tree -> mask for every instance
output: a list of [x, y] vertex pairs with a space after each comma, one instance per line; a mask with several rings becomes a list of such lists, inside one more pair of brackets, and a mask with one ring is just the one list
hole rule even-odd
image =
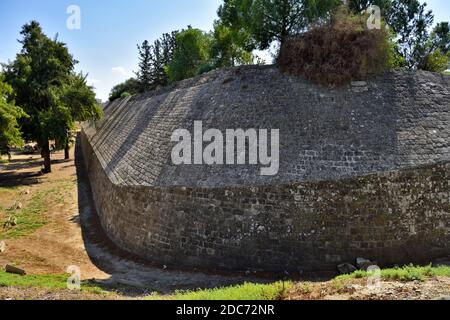
[[427, 49], [427, 42], [429, 35], [428, 31], [433, 23], [434, 18], [432, 12], [426, 10], [426, 3], [421, 3], [417, 0], [393, 0], [392, 4], [386, 19], [389, 25], [397, 35], [397, 41], [399, 52], [405, 59], [408, 68], [416, 69], [421, 65], [422, 65], [428, 54]]
[[73, 137], [73, 122], [80, 122], [90, 120], [96, 120], [100, 119], [102, 115], [102, 111], [97, 102], [95, 94], [92, 87], [88, 85], [86, 80], [87, 76], [82, 73], [77, 74], [73, 73], [69, 78], [68, 82], [61, 88], [61, 102], [70, 112], [71, 119], [66, 124], [66, 135], [64, 139], [57, 141], [58, 145], [65, 150], [65, 159], [69, 159], [70, 144], [71, 144]]
[[355, 12], [360, 12], [366, 9], [371, 5], [376, 5], [380, 7], [383, 16], [386, 22], [396, 35], [396, 47], [398, 52], [403, 58], [405, 66], [412, 69], [421, 69], [431, 71], [441, 71], [446, 68], [450, 39], [449, 26], [446, 22], [437, 24], [430, 37], [429, 31], [434, 19], [432, 12], [426, 9], [426, 3], [422, 3], [417, 0], [350, 0], [349, 7]]
[[215, 22], [213, 35], [214, 35], [211, 54], [214, 60], [214, 67], [231, 67], [244, 64], [251, 64], [253, 60], [253, 56], [250, 50], [246, 49], [247, 36], [241, 32], [235, 31], [219, 21]]
[[258, 46], [252, 35], [252, 12], [253, 0], [226, 0], [219, 8], [217, 12], [219, 19], [215, 21], [214, 32], [214, 41], [212, 53], [216, 60], [219, 67], [228, 66], [233, 66], [236, 64], [247, 64], [252, 51]]
[[367, 10], [370, 6], [374, 5], [380, 7], [382, 16], [387, 16], [391, 8], [392, 0], [349, 0], [348, 3], [349, 9], [353, 11], [355, 14], [360, 13]]
[[164, 86], [169, 84], [170, 80], [167, 71], [168, 66], [172, 61], [176, 46], [176, 38], [179, 31], [172, 31], [171, 33], [167, 33], [163, 34], [161, 38], [155, 41], [153, 47], [153, 55], [154, 59], [153, 64], [153, 83], [155, 87], [160, 86]]
[[129, 95], [133, 95], [139, 93], [141, 87], [139, 82], [138, 80], [134, 78], [130, 78], [124, 82], [117, 85], [112, 88], [109, 98], [110, 103], [111, 102], [122, 97], [123, 93], [127, 93], [129, 97]]
[[223, 5], [219, 10], [219, 16], [226, 25], [230, 25], [233, 30], [238, 31], [245, 31], [250, 33], [256, 47], [260, 49], [267, 49], [273, 41], [277, 41], [281, 45], [290, 37], [301, 33], [307, 30], [310, 25], [315, 22], [319, 22], [329, 17], [331, 10], [340, 4], [341, 0], [238, 0], [225, 0]]
[[188, 27], [188, 29], [182, 31], [176, 35], [176, 45], [172, 60], [167, 67], [167, 73], [171, 81], [178, 81], [195, 76], [203, 66], [210, 62], [210, 56], [212, 41], [211, 35], [200, 30]]
[[449, 58], [448, 54], [443, 54], [440, 49], [437, 49], [437, 50], [430, 52], [421, 63], [419, 66], [420, 69], [433, 72], [442, 72], [449, 68]]
[[15, 106], [13, 99], [12, 101], [13, 89], [9, 85], [3, 82], [2, 75], [0, 75], [0, 154], [6, 154], [10, 157], [9, 151], [11, 146], [22, 146], [23, 142], [20, 130], [19, 129], [18, 119], [26, 116], [25, 112], [19, 107]]
[[161, 38], [156, 40], [151, 46], [146, 39], [141, 46], [138, 45], [140, 63], [139, 64], [139, 71], [136, 73], [138, 82], [140, 83], [140, 92], [145, 92], [154, 89], [159, 86], [166, 86], [170, 81], [167, 72], [167, 68], [172, 59], [176, 44], [176, 36], [179, 31], [175, 31], [163, 34]]
[[22, 27], [21, 36], [22, 49], [13, 62], [5, 66], [5, 79], [12, 87], [16, 95], [16, 104], [22, 108], [30, 117], [21, 120], [20, 122], [24, 137], [28, 140], [36, 141], [41, 149], [44, 160], [44, 173], [51, 172], [51, 165], [49, 140], [55, 140], [59, 145], [68, 138], [68, 130], [72, 130], [74, 121], [73, 114], [73, 109], [62, 94], [73, 79], [73, 73], [74, 67], [77, 62], [70, 53], [66, 45], [56, 38], [50, 39], [44, 34], [38, 22], [34, 21]]
[[449, 54], [450, 52], [450, 29], [449, 22], [442, 22], [437, 24], [431, 34], [430, 38], [432, 49], [435, 50], [439, 49], [442, 54]]
[[137, 79], [140, 85], [140, 92], [144, 92], [152, 89], [153, 83], [153, 62], [154, 58], [152, 54], [152, 48], [147, 40], [145, 40], [140, 47], [138, 44], [139, 58], [139, 71], [136, 73]]

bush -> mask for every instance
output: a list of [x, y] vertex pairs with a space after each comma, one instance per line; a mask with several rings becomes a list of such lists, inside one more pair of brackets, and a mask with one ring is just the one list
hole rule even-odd
[[443, 54], [439, 49], [431, 53], [425, 58], [424, 63], [420, 68], [423, 70], [434, 72], [443, 72], [449, 68], [449, 55]]
[[390, 40], [390, 33], [383, 27], [379, 30], [370, 30], [366, 28], [367, 15], [352, 15], [346, 7], [339, 7], [328, 23], [314, 27], [304, 34], [290, 39], [281, 46], [278, 60], [278, 64], [282, 70], [289, 73], [303, 76], [312, 81], [325, 85], [335, 86], [344, 84], [356, 79], [360, 80], [383, 71], [393, 64], [398, 64], [398, 57], [393, 55], [394, 48]]

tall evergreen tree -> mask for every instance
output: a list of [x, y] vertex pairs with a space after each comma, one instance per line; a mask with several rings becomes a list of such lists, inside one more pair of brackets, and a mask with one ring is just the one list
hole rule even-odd
[[[97, 106], [90, 103], [82, 97], [87, 91], [91, 101], [94, 94], [91, 89], [86, 87], [82, 88], [74, 80], [74, 67], [77, 62], [70, 53], [66, 45], [56, 39], [50, 39], [43, 32], [38, 22], [34, 21], [22, 27], [21, 36], [22, 49], [13, 62], [5, 66], [5, 81], [9, 83], [14, 90], [17, 104], [30, 116], [20, 120], [21, 127], [24, 137], [28, 140], [37, 142], [41, 150], [44, 161], [44, 172], [51, 172], [51, 165], [49, 140], [54, 140], [59, 145], [64, 145], [68, 138], [68, 133], [73, 127], [79, 113], [85, 114], [88, 109], [97, 114]], [[65, 98], [64, 93], [73, 92]], [[80, 111], [80, 105], [83, 105], [84, 111]]]
[[172, 60], [176, 44], [176, 36], [179, 31], [175, 31], [163, 34], [161, 38], [156, 40], [151, 46], [146, 39], [141, 46], [138, 46], [140, 63], [139, 64], [139, 70], [136, 74], [137, 76], [137, 80], [140, 84], [140, 91], [143, 92], [152, 90], [159, 86], [166, 86], [170, 81], [167, 72], [168, 66]]
[[70, 112], [67, 108], [59, 103], [58, 92], [72, 72], [77, 61], [71, 56], [65, 44], [57, 40], [48, 38], [43, 32], [38, 22], [34, 21], [23, 26], [21, 33], [22, 39], [18, 42], [22, 43], [22, 50], [11, 64], [5, 66], [5, 79], [13, 88], [16, 94], [16, 104], [23, 108], [29, 117], [21, 122], [24, 135], [26, 139], [36, 141], [41, 149], [44, 160], [44, 172], [51, 172], [50, 148], [49, 141], [65, 137], [67, 124], [71, 121]]
[[173, 31], [170, 33], [166, 33], [159, 39], [155, 41], [154, 50], [154, 55], [155, 57], [153, 67], [154, 65], [154, 73], [155, 71], [154, 81], [157, 86], [163, 86], [167, 85], [170, 81], [167, 73], [167, 69], [173, 58], [176, 46], [176, 38], [179, 31]]
[[153, 64], [154, 58], [152, 52], [152, 48], [147, 40], [145, 40], [140, 47], [138, 44], [139, 58], [139, 71], [136, 73], [137, 79], [140, 84], [140, 91], [142, 92], [150, 90], [153, 88]]

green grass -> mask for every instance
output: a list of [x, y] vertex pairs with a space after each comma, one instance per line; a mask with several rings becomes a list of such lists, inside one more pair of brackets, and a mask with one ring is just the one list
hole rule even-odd
[[[58, 290], [67, 289], [67, 279], [69, 278], [69, 274], [51, 275], [28, 275], [22, 276], [8, 273], [4, 272], [0, 272], [0, 287], [12, 287], [35, 288], [42, 288], [54, 290]], [[88, 282], [82, 282], [81, 287], [81, 291], [90, 293], [99, 294], [104, 294], [105, 292], [99, 287], [92, 284]]]
[[[52, 201], [54, 204], [63, 203], [64, 199], [64, 194], [71, 191], [69, 190], [75, 186], [75, 180], [71, 178], [72, 179], [63, 179], [56, 181], [50, 188], [36, 192], [31, 198], [28, 203], [23, 204], [23, 208], [19, 210], [10, 210], [3, 207], [0, 208], [0, 213], [3, 212], [3, 218], [0, 222], [0, 239], [13, 239], [25, 236], [30, 234], [41, 227], [45, 225], [47, 221], [44, 215], [48, 208], [48, 200]], [[3, 228], [3, 224], [10, 215], [17, 219], [17, 225], [12, 227]], [[18, 188], [0, 188], [0, 192], [16, 192], [15, 198], [20, 200], [20, 193]]]
[[[437, 276], [450, 277], [450, 267], [446, 266], [435, 267], [429, 266], [423, 267], [410, 265], [399, 268], [395, 268], [385, 269], [381, 270], [381, 278], [384, 280], [407, 281], [425, 281], [427, 278]], [[337, 281], [343, 281], [351, 279], [365, 278], [373, 275], [372, 273], [360, 270], [348, 275], [341, 275], [334, 279]]]
[[444, 71], [443, 74], [449, 76], [450, 75], [450, 71]]
[[287, 282], [278, 282], [270, 284], [259, 284], [245, 283], [241, 285], [212, 289], [193, 291], [177, 291], [174, 295], [168, 296], [152, 296], [147, 299], [156, 300], [160, 299], [175, 300], [277, 300], [283, 298], [287, 289], [291, 287], [293, 283]]

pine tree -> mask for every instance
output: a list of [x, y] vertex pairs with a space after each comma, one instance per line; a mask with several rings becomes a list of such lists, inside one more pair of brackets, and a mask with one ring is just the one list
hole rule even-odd
[[152, 52], [152, 48], [147, 40], [145, 40], [140, 47], [138, 44], [139, 58], [139, 70], [136, 74], [137, 78], [140, 84], [140, 91], [143, 92], [150, 90], [154, 88], [153, 77], [154, 72], [153, 71], [153, 64], [154, 58]]

